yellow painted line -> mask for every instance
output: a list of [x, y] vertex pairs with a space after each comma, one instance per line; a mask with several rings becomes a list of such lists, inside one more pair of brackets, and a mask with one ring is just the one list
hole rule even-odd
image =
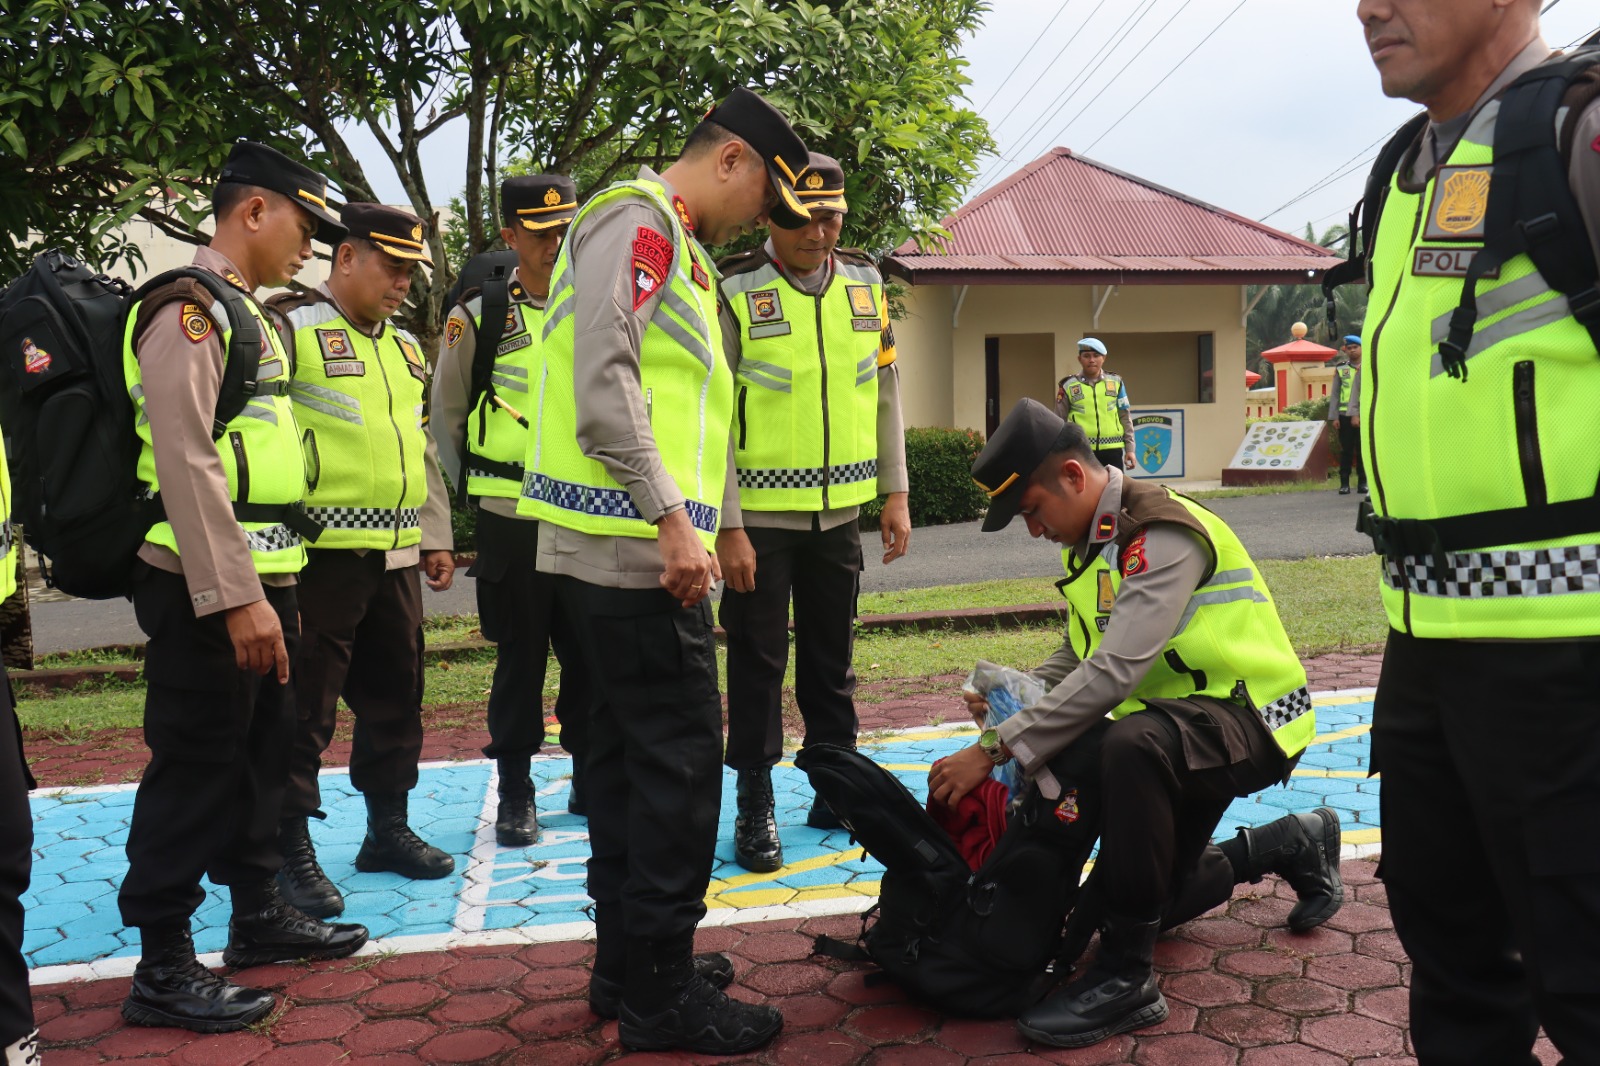
[[1312, 768], [1294, 770], [1292, 776], [1297, 777], [1324, 778], [1340, 778], [1365, 779], [1370, 776], [1367, 770], [1328, 770]]
[[1369, 733], [1372, 726], [1368, 723], [1353, 726], [1343, 730], [1315, 736], [1311, 743], [1313, 745], [1333, 743]]
[[784, 866], [770, 873], [748, 873], [723, 880], [711, 879], [707, 895], [718, 895], [722, 893], [776, 881], [791, 874], [824, 868], [864, 857], [864, 851], [860, 848], [849, 848], [842, 851], [823, 855]]
[[1342, 843], [1349, 844], [1376, 844], [1381, 843], [1381, 828], [1371, 828], [1351, 831], [1342, 831], [1341, 836]]
[[1337, 706], [1373, 702], [1374, 696], [1371, 692], [1363, 695], [1340, 695], [1320, 696], [1314, 699], [1314, 706]]

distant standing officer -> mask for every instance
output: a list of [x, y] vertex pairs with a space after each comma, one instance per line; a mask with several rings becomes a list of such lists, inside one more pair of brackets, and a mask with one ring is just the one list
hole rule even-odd
[[[1600, 1063], [1600, 851], [1594, 840], [1600, 817], [1600, 439], [1594, 428], [1600, 401], [1600, 104], [1580, 77], [1576, 96], [1545, 97], [1555, 120], [1514, 120], [1510, 85], [1555, 60], [1539, 31], [1539, 0], [1362, 0], [1355, 8], [1386, 95], [1423, 104], [1429, 119], [1406, 145], [1376, 223], [1367, 276], [1371, 280], [1360, 413], [1375, 547], [1383, 557], [1381, 594], [1390, 626], [1374, 708], [1372, 768], [1381, 774], [1382, 874], [1397, 933], [1413, 965], [1410, 987], [1411, 1041], [1422, 1066], [1531, 1066], [1540, 1025], [1568, 1064]], [[1461, 314], [1464, 279], [1427, 266], [1441, 255], [1498, 266], [1474, 283], [1476, 320], [1464, 345], [1440, 344]], [[1553, 247], [1575, 268], [1587, 261], [1586, 286], [1563, 294], [1524, 251], [1490, 256], [1490, 248]], [[1518, 170], [1555, 175], [1525, 206], [1500, 183]], [[1497, 220], [1496, 204], [1511, 204], [1519, 217]]]
[[[906, 554], [910, 536], [904, 437], [895, 346], [881, 276], [873, 263], [859, 252], [835, 251], [847, 208], [844, 173], [835, 159], [814, 152], [796, 190], [812, 217], [800, 230], [772, 227], [764, 247], [723, 261], [722, 345], [735, 372], [735, 455], [739, 506], [726, 509], [716, 547], [726, 581], [720, 619], [728, 635], [729, 730], [725, 763], [739, 773], [735, 857], [747, 870], [774, 871], [784, 864], [775, 822], [771, 770], [783, 754], [782, 684], [789, 657], [790, 597], [794, 606], [797, 701], [805, 723], [805, 742], [855, 746], [858, 722], [854, 705], [853, 634], [862, 557], [858, 505], [887, 494], [880, 522], [885, 565]], [[817, 829], [841, 825], [821, 798], [815, 798], [806, 823]]]
[[213, 425], [235, 328], [223, 303], [192, 279], [163, 286], [131, 310], [123, 365], [141, 442], [137, 473], [164, 515], [147, 533], [131, 598], [146, 636], [144, 737], [152, 755], [136, 794], [126, 849], [130, 866], [118, 896], [123, 921], [140, 930], [142, 954], [121, 1012], [130, 1023], [215, 1032], [238, 1030], [272, 1012], [273, 994], [227, 983], [196, 961], [189, 919], [205, 898], [200, 876], [230, 888], [233, 910], [224, 962], [237, 967], [297, 958], [338, 958], [358, 950], [368, 937], [364, 926], [322, 924], [282, 901], [273, 878], [283, 863], [277, 840], [295, 720], [288, 676], [299, 633], [295, 577], [307, 561], [300, 531], [315, 532], [300, 507], [307, 490], [300, 436], [288, 396], [290, 359], [253, 292], [260, 285], [283, 285], [311, 258], [311, 238], [335, 245], [346, 231], [326, 207], [326, 178], [266, 146], [240, 141], [230, 154], [213, 195], [215, 235], [193, 261], [234, 289], [259, 337], [255, 396], [221, 428]]
[[1350, 494], [1350, 475], [1353, 464], [1356, 472], [1359, 493], [1367, 494], [1365, 470], [1362, 464], [1359, 439], [1358, 388], [1362, 352], [1360, 336], [1352, 334], [1344, 337], [1341, 349], [1344, 360], [1335, 365], [1335, 387], [1329, 398], [1328, 419], [1336, 427], [1340, 449], [1340, 495]]
[[[463, 484], [476, 514], [477, 558], [472, 567], [483, 635], [498, 646], [486, 716], [490, 741], [482, 753], [496, 760], [499, 796], [495, 830], [501, 846], [527, 846], [537, 841], [539, 830], [530, 763], [544, 741], [543, 689], [552, 648], [561, 666], [561, 685], [555, 708], [562, 746], [574, 759], [567, 806], [571, 813], [584, 814], [582, 784], [591, 686], [576, 644], [575, 623], [563, 615], [555, 595], [555, 578], [537, 570], [538, 522], [517, 512], [529, 432], [526, 413], [534, 410], [530, 376], [538, 366], [551, 275], [564, 235], [577, 212], [576, 185], [566, 176], [545, 174], [510, 178], [501, 185], [501, 240], [517, 254], [517, 265], [508, 280], [505, 324], [492, 323], [491, 341], [479, 342], [485, 292], [467, 291], [448, 317], [435, 373], [433, 430], [447, 476], [457, 485]], [[485, 359], [489, 374], [479, 374], [483, 391], [475, 393], [475, 366]]]
[[1087, 337], [1078, 341], [1078, 360], [1083, 372], [1063, 378], [1058, 387], [1055, 412], [1063, 418], [1082, 427], [1098, 460], [1108, 467], [1131, 470], [1136, 466], [1130, 402], [1125, 384], [1120, 376], [1102, 371], [1108, 348], [1097, 338]]
[[[33, 844], [32, 817], [27, 793], [37, 786], [22, 752], [20, 727], [15, 714], [12, 689], [4, 665], [0, 663], [0, 1062], [8, 1066], [26, 1066], [40, 1062], [29, 980], [28, 963], [22, 951], [24, 939], [24, 910], [21, 900], [30, 883]], [[4, 449], [0, 449], [0, 548], [0, 602], [17, 591], [17, 535], [10, 522], [12, 491]]]
[[317, 772], [335, 729], [341, 695], [355, 717], [349, 778], [366, 801], [369, 829], [354, 862], [357, 871], [392, 871], [413, 879], [437, 879], [455, 869], [452, 857], [421, 840], [408, 825], [408, 793], [417, 783], [422, 740], [422, 572], [435, 592], [449, 588], [454, 568], [448, 500], [427, 425], [427, 359], [415, 338], [387, 321], [403, 304], [418, 264], [429, 264], [422, 220], [404, 211], [371, 203], [349, 203], [340, 212], [348, 232], [336, 247], [328, 281], [307, 293], [282, 295], [269, 302], [296, 357], [290, 393], [308, 465], [308, 512], [324, 526], [300, 579], [302, 642], [295, 663], [298, 722], [279, 841], [286, 863], [277, 880], [286, 898], [309, 914], [326, 917], [342, 913], [344, 899], [319, 866], [308, 831], [308, 817], [323, 817]]
[[754, 229], [770, 210], [776, 223], [801, 226], [809, 215], [793, 193], [807, 150], [778, 111], [755, 94], [741, 88], [713, 109], [689, 137], [678, 160], [660, 175], [648, 169], [597, 194], [578, 215], [555, 270], [544, 330], [542, 404], [534, 424], [521, 506], [540, 520], [539, 568], [561, 576], [561, 594], [577, 605], [581, 641], [596, 688], [589, 760], [590, 894], [596, 903], [597, 948], [589, 1002], [602, 1017], [620, 1011], [620, 1039], [628, 1048], [734, 1053], [762, 1046], [782, 1027], [779, 1011], [730, 999], [718, 989], [732, 979], [725, 957], [692, 958], [693, 940], [713, 866], [721, 793], [722, 719], [708, 594], [720, 571], [712, 551], [731, 478], [733, 375], [722, 355], [715, 266], [701, 242], [718, 245]]

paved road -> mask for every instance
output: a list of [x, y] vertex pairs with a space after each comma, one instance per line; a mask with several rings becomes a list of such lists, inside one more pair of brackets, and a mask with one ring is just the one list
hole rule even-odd
[[[914, 529], [911, 554], [887, 567], [881, 565], [876, 534], [863, 535], [867, 560], [862, 586], [865, 591], [885, 591], [1004, 578], [1060, 575], [1059, 555], [1047, 544], [1030, 540], [1021, 522], [997, 534], [981, 534], [976, 523]], [[1208, 504], [1232, 525], [1253, 555], [1260, 558], [1291, 559], [1315, 556], [1365, 554], [1371, 543], [1353, 531], [1358, 496], [1339, 496], [1334, 490], [1213, 500]], [[42, 653], [143, 641], [128, 602], [38, 601], [34, 603], [33, 616], [36, 653]], [[446, 593], [423, 592], [426, 606], [431, 614], [455, 614], [476, 612], [474, 581], [459, 572], [454, 587]]]

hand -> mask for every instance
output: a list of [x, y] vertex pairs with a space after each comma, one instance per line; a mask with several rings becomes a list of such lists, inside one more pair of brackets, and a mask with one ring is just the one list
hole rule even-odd
[[884, 551], [882, 562], [886, 565], [905, 555], [909, 548], [911, 529], [907, 492], [896, 492], [888, 494], [880, 519], [881, 538]]
[[1136, 468], [1136, 462], [1135, 458], [1131, 452], [1125, 449], [1124, 462], [1125, 469], [1130, 471]]
[[1359, 415], [1353, 415], [1349, 417], [1353, 428], [1360, 426], [1360, 419]]
[[935, 763], [929, 774], [930, 800], [952, 810], [993, 771], [994, 764], [981, 748], [975, 744]]
[[430, 550], [421, 552], [419, 568], [425, 576], [427, 584], [431, 590], [441, 592], [449, 589], [452, 585], [455, 566], [453, 551], [448, 550]]
[[720, 566], [732, 588], [737, 592], [746, 593], [754, 591], [757, 563], [756, 554], [745, 530], [741, 528], [728, 528], [719, 531], [716, 542], [717, 547], [716, 554]]
[[681, 508], [663, 516], [658, 525], [658, 545], [665, 569], [659, 580], [662, 587], [679, 600], [684, 608], [693, 607], [709, 595], [712, 583], [721, 572], [715, 557], [704, 549], [685, 510]]
[[985, 698], [979, 693], [964, 688], [961, 691], [961, 695], [966, 704], [967, 709], [977, 727], [981, 730], [986, 727], [989, 706]]
[[280, 621], [274, 609], [264, 598], [245, 605], [228, 609], [225, 613], [225, 623], [236, 654], [236, 663], [239, 668], [267, 676], [275, 669], [279, 685], [288, 683], [289, 662]]

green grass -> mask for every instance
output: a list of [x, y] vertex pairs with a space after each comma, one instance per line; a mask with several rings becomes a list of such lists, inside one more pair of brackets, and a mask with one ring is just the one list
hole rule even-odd
[[859, 612], [863, 615], [896, 614], [976, 608], [994, 608], [1045, 603], [1060, 604], [1064, 602], [1055, 587], [1056, 576], [1031, 578], [1009, 579], [884, 592], [864, 593], [859, 598]]
[[1331, 474], [1329, 478], [1321, 482], [1313, 481], [1301, 481], [1252, 486], [1230, 487], [1184, 493], [1192, 498], [1198, 500], [1231, 498], [1248, 496], [1271, 495], [1330, 490], [1336, 488], [1336, 482]]

